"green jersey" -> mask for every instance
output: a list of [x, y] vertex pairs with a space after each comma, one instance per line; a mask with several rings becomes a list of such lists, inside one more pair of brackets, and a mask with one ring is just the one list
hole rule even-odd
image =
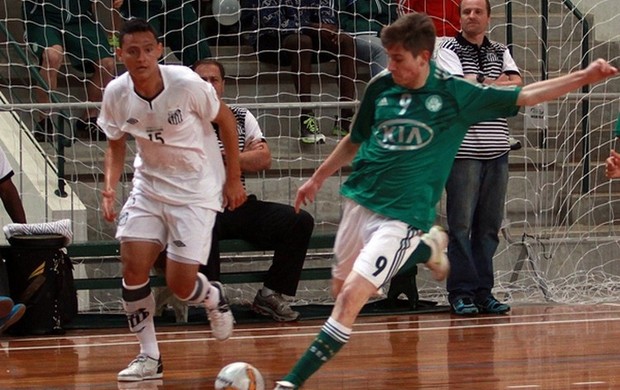
[[390, 73], [385, 73], [373, 79], [368, 85], [351, 130], [351, 141], [361, 144], [353, 163], [353, 170], [341, 189], [342, 194], [376, 213], [402, 221], [416, 228], [427, 231], [435, 221], [436, 207], [460, 145], [470, 125], [486, 120], [517, 115], [519, 108], [516, 103], [520, 87], [492, 87], [475, 84], [458, 77], [454, 77], [439, 68], [431, 61], [430, 74], [424, 86], [418, 89], [409, 89], [396, 84]]

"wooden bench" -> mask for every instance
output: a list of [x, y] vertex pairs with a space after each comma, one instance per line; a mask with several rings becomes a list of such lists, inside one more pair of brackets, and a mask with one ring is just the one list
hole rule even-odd
[[[117, 261], [120, 254], [120, 249], [118, 241], [99, 241], [95, 242], [76, 243], [67, 247], [69, 257], [75, 262], [79, 260], [86, 263]], [[89, 278], [75, 279], [74, 283], [77, 290], [114, 289], [121, 288], [121, 280], [118, 276], [113, 278]], [[246, 271], [244, 272], [222, 272], [221, 281], [226, 284], [262, 282], [267, 271]], [[268, 252], [244, 240], [220, 240], [220, 252], [223, 254], [251, 252]], [[302, 270], [301, 280], [323, 280], [331, 278], [331, 268], [327, 267], [307, 268]], [[317, 234], [312, 236], [309, 245], [309, 249], [333, 249], [335, 234]], [[161, 275], [153, 275], [151, 279], [151, 286], [156, 287], [165, 286], [165, 278]]]
[[[98, 264], [114, 262], [119, 263], [120, 245], [118, 241], [99, 241], [72, 244], [67, 247], [68, 254], [74, 264]], [[161, 289], [154, 290], [157, 308], [156, 315], [161, 315], [163, 309], [167, 306], [171, 306], [175, 313], [177, 323], [188, 322], [188, 307], [186, 303], [180, 301], [167, 289]], [[79, 290], [121, 289], [121, 277], [74, 278], [74, 287]], [[244, 240], [230, 239], [220, 241], [220, 252], [224, 258], [228, 255], [235, 254], [265, 253], [270, 251], [259, 248]], [[225, 284], [259, 283], [263, 281], [267, 271], [255, 271], [231, 272], [222, 271], [220, 280]], [[314, 268], [303, 268], [300, 280], [327, 280], [331, 278], [331, 267], [316, 267]], [[333, 249], [335, 234], [317, 234], [312, 236], [309, 245], [309, 250], [320, 249]], [[165, 276], [161, 274], [150, 275], [152, 287], [166, 287]], [[271, 261], [271, 256], [257, 256], [257, 258]]]

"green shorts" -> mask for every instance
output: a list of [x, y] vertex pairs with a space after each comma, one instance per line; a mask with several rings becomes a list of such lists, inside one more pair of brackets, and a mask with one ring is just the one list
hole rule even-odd
[[[44, 19], [37, 14], [30, 14], [25, 20], [25, 37], [30, 48], [40, 61], [44, 49], [58, 44], [63, 47], [73, 66], [84, 72], [92, 72], [93, 65], [99, 63], [101, 59], [113, 57], [113, 53], [109, 43], [107, 35], [104, 29], [87, 16], [74, 17], [68, 22], [48, 17]], [[46, 23], [39, 21], [45, 19]]]

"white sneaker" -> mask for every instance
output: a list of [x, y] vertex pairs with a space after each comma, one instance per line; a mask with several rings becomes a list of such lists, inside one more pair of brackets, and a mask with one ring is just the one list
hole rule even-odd
[[229, 306], [229, 302], [225, 293], [225, 290], [220, 282], [211, 282], [212, 285], [220, 291], [220, 298], [218, 306], [212, 309], [207, 308], [207, 312], [213, 336], [218, 340], [222, 341], [227, 339], [232, 335], [233, 331], [234, 318]]
[[428, 233], [424, 234], [420, 239], [431, 248], [431, 258], [425, 263], [426, 267], [430, 270], [434, 279], [440, 281], [444, 280], [449, 275], [450, 266], [448, 258], [446, 254], [446, 249], [448, 245], [448, 234], [439, 226], [433, 226]]
[[294, 390], [298, 388], [291, 383], [292, 382], [284, 381], [277, 381], [274, 390]]
[[162, 378], [163, 374], [163, 366], [161, 357], [157, 360], [150, 357], [144, 354], [139, 354], [128, 366], [128, 367], [118, 373], [117, 380], [123, 382], [132, 382], [145, 380]]

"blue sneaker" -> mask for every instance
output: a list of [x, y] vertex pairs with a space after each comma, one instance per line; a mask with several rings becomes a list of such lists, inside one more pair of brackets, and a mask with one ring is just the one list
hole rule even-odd
[[504, 303], [499, 302], [496, 298], [491, 295], [485, 299], [482, 303], [476, 303], [477, 309], [478, 307], [479, 312], [483, 313], [492, 314], [503, 314], [507, 313], [511, 309], [509, 305]]
[[468, 297], [463, 297], [465, 298], [460, 298], [456, 300], [451, 304], [452, 312], [458, 315], [471, 315], [478, 314], [479, 310], [477, 306], [473, 303], [472, 299]]
[[2, 318], [9, 315], [14, 306], [14, 303], [12, 299], [8, 297], [4, 296], [0, 296], [0, 318]]
[[7, 329], [12, 325], [21, 319], [24, 314], [26, 309], [25, 305], [21, 304], [15, 304], [12, 309], [10, 313], [6, 316], [0, 319], [0, 333]]

